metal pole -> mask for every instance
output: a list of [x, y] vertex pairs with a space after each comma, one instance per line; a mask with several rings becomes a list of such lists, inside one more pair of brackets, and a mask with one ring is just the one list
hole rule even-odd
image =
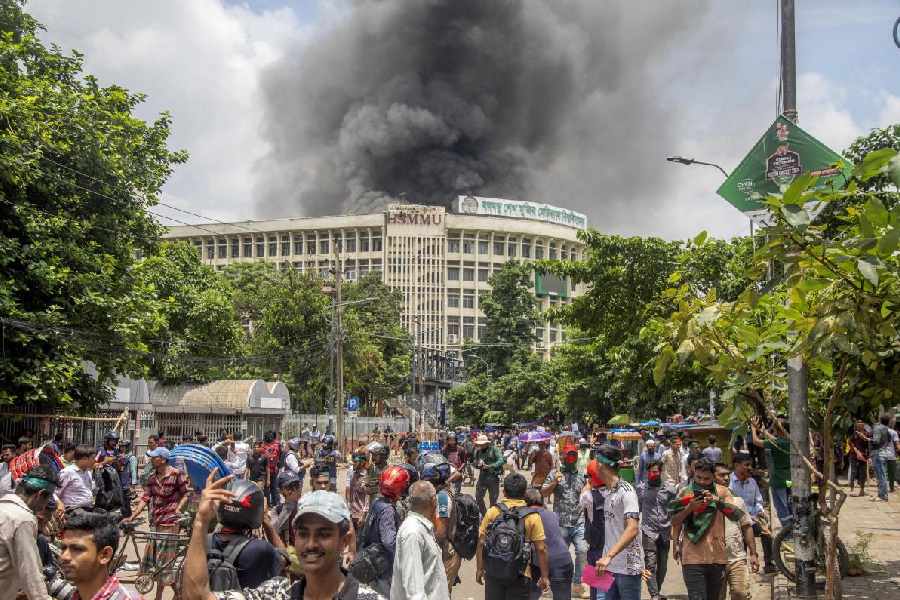
[[796, 56], [795, 33], [795, 19], [794, 0], [781, 0], [781, 80], [782, 84], [783, 112], [786, 118], [796, 123], [798, 119], [796, 100]]
[[335, 276], [336, 308], [336, 327], [335, 354], [336, 362], [335, 385], [336, 390], [335, 407], [336, 437], [337, 445], [343, 457], [344, 454], [344, 408], [343, 363], [342, 298], [342, 267], [337, 240], [332, 240], [336, 262]]

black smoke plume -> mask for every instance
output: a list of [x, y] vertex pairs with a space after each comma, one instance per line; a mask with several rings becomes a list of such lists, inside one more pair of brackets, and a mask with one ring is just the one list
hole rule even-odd
[[675, 40], [707, 7], [704, 1], [649, 2], [590, 0], [358, 0], [347, 5], [345, 15], [322, 29], [267, 70], [263, 78], [265, 110], [264, 131], [272, 150], [260, 167], [260, 213], [266, 216], [342, 214], [371, 211], [392, 200], [447, 205], [460, 193], [544, 201], [586, 211], [594, 218], [608, 218], [635, 198], [657, 193], [643, 171], [646, 148], [667, 142], [672, 135], [662, 123], [667, 119], [647, 75], [672, 47]]

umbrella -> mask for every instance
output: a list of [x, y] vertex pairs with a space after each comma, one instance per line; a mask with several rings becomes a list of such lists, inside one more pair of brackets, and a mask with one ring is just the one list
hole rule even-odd
[[173, 463], [176, 459], [183, 459], [189, 475], [196, 490], [201, 490], [205, 487], [206, 479], [213, 468], [218, 468], [217, 476], [222, 477], [232, 474], [230, 470], [216, 453], [210, 449], [198, 444], [182, 444], [175, 447], [170, 453], [169, 462]]
[[608, 421], [608, 425], [613, 426], [627, 425], [631, 423], [631, 418], [626, 414], [618, 414], [613, 417]]
[[552, 434], [548, 432], [530, 431], [532, 432], [526, 432], [519, 435], [519, 440], [525, 443], [531, 443], [548, 441], [552, 438]]

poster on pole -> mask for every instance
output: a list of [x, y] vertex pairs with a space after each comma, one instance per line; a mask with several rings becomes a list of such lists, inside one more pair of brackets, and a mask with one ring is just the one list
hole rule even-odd
[[808, 172], [818, 176], [817, 188], [843, 189], [852, 172], [851, 163], [782, 115], [778, 117], [752, 149], [716, 192], [741, 212], [752, 214], [767, 210], [763, 200], [767, 195], [782, 193], [797, 176]]

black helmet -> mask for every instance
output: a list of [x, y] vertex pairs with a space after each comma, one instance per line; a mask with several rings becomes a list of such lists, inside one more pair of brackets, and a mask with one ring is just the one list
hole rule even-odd
[[367, 451], [373, 455], [373, 457], [377, 456], [381, 456], [387, 458], [390, 452], [388, 447], [383, 444], [379, 442], [371, 442], [367, 447]]
[[251, 481], [233, 479], [225, 488], [235, 494], [229, 503], [221, 502], [218, 512], [218, 520], [224, 526], [237, 530], [247, 530], [256, 529], [261, 527], [264, 507], [264, 494], [257, 484]]
[[334, 447], [335, 441], [335, 437], [329, 433], [322, 438], [322, 443], [326, 450], [330, 450]]
[[446, 462], [442, 463], [426, 462], [422, 469], [422, 479], [430, 482], [436, 486], [442, 485], [449, 479], [451, 472], [450, 464]]
[[119, 434], [115, 431], [107, 431], [104, 436], [104, 440], [119, 440]]

